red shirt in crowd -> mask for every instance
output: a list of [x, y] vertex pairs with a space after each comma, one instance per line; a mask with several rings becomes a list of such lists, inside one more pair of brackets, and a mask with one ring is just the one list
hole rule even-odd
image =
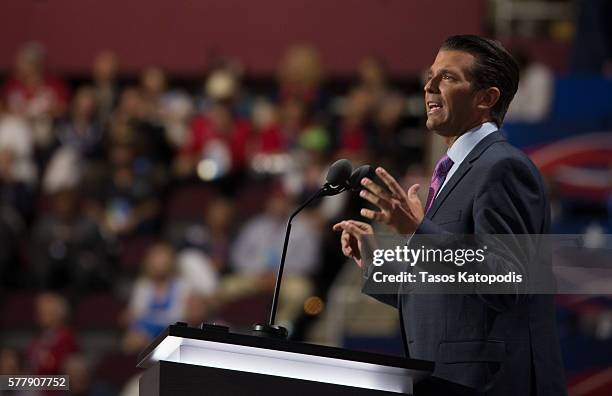
[[251, 131], [249, 123], [244, 120], [234, 120], [229, 131], [218, 131], [205, 115], [198, 115], [192, 120], [190, 130], [190, 136], [185, 147], [183, 148], [183, 152], [192, 156], [201, 155], [206, 148], [211, 142], [216, 141], [223, 142], [230, 153], [231, 157], [232, 169], [239, 169], [245, 165], [247, 153], [247, 146]]
[[65, 109], [68, 103], [69, 97], [69, 91], [65, 83], [59, 79], [47, 76], [43, 80], [41, 84], [33, 87], [27, 86], [21, 81], [15, 78], [9, 79], [2, 88], [1, 94], [9, 110], [17, 114], [29, 116], [35, 116], [47, 113], [51, 113], [55, 109]]
[[69, 327], [65, 326], [55, 330], [48, 330], [44, 332], [30, 343], [27, 349], [27, 357], [30, 367], [30, 374], [37, 375], [55, 375], [61, 373], [62, 367], [66, 359], [72, 354], [78, 351], [76, 340], [74, 333]]
[[366, 145], [366, 134], [364, 129], [359, 125], [353, 125], [346, 123], [341, 127], [340, 140], [340, 149], [345, 150], [351, 152], [359, 152], [365, 149]]

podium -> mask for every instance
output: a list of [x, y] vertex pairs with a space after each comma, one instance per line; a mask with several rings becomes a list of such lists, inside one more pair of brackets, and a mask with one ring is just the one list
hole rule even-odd
[[429, 375], [433, 369], [433, 363], [429, 362], [351, 350], [229, 332], [228, 327], [208, 326], [193, 328], [180, 323], [170, 326], [153, 341], [138, 357], [138, 367], [146, 369], [139, 381], [140, 396], [243, 395], [288, 395], [292, 396], [351, 395], [387, 395], [412, 394], [413, 384]]

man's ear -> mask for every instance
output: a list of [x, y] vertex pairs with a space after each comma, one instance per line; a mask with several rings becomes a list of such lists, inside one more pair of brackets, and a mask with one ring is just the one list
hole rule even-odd
[[479, 92], [477, 98], [477, 108], [484, 110], [491, 110], [499, 100], [501, 94], [500, 90], [496, 87], [489, 87], [491, 88], [484, 89]]

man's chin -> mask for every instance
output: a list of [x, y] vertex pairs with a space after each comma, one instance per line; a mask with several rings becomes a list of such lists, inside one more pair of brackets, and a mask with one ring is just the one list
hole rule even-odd
[[435, 132], [436, 124], [430, 117], [429, 117], [427, 117], [426, 124], [427, 129], [433, 132], [434, 130]]
[[436, 134], [444, 137], [449, 136], [449, 132], [444, 127], [443, 123], [437, 122], [436, 122], [430, 118], [428, 118], [426, 122], [426, 125], [427, 129]]

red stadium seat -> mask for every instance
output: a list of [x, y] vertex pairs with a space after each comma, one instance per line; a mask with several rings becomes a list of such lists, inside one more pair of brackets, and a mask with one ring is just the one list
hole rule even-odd
[[217, 316], [218, 320], [228, 323], [232, 326], [247, 327], [257, 323], [265, 322], [271, 305], [272, 297], [271, 293], [262, 293], [244, 297], [223, 305], [220, 310]]
[[4, 293], [2, 296], [2, 300], [0, 303], [0, 330], [14, 330], [31, 329], [36, 326], [35, 313], [34, 307], [37, 293], [26, 291], [19, 291], [21, 292]]
[[122, 242], [122, 245], [120, 249], [120, 266], [125, 273], [132, 274], [139, 272], [143, 262], [144, 256], [149, 247], [158, 239], [153, 236], [137, 236], [129, 238]]
[[213, 199], [216, 194], [215, 189], [209, 185], [197, 184], [195, 185], [180, 186], [173, 191], [168, 199], [165, 210], [166, 210], [165, 217], [167, 221], [176, 221], [187, 220], [191, 221], [201, 219], [204, 213], [204, 209], [208, 203]]
[[270, 194], [271, 183], [267, 182], [250, 182], [241, 188], [239, 192], [236, 194], [237, 216], [238, 219], [245, 220], [264, 211], [267, 199]]
[[140, 369], [136, 368], [137, 357], [132, 355], [128, 355], [118, 352], [112, 352], [103, 356], [98, 363], [94, 371], [94, 378], [99, 381], [111, 385], [117, 389], [121, 389], [129, 379], [141, 371]]
[[79, 329], [98, 330], [120, 330], [120, 316], [124, 308], [125, 304], [110, 293], [97, 293], [86, 296], [77, 304], [73, 317], [75, 326]]

